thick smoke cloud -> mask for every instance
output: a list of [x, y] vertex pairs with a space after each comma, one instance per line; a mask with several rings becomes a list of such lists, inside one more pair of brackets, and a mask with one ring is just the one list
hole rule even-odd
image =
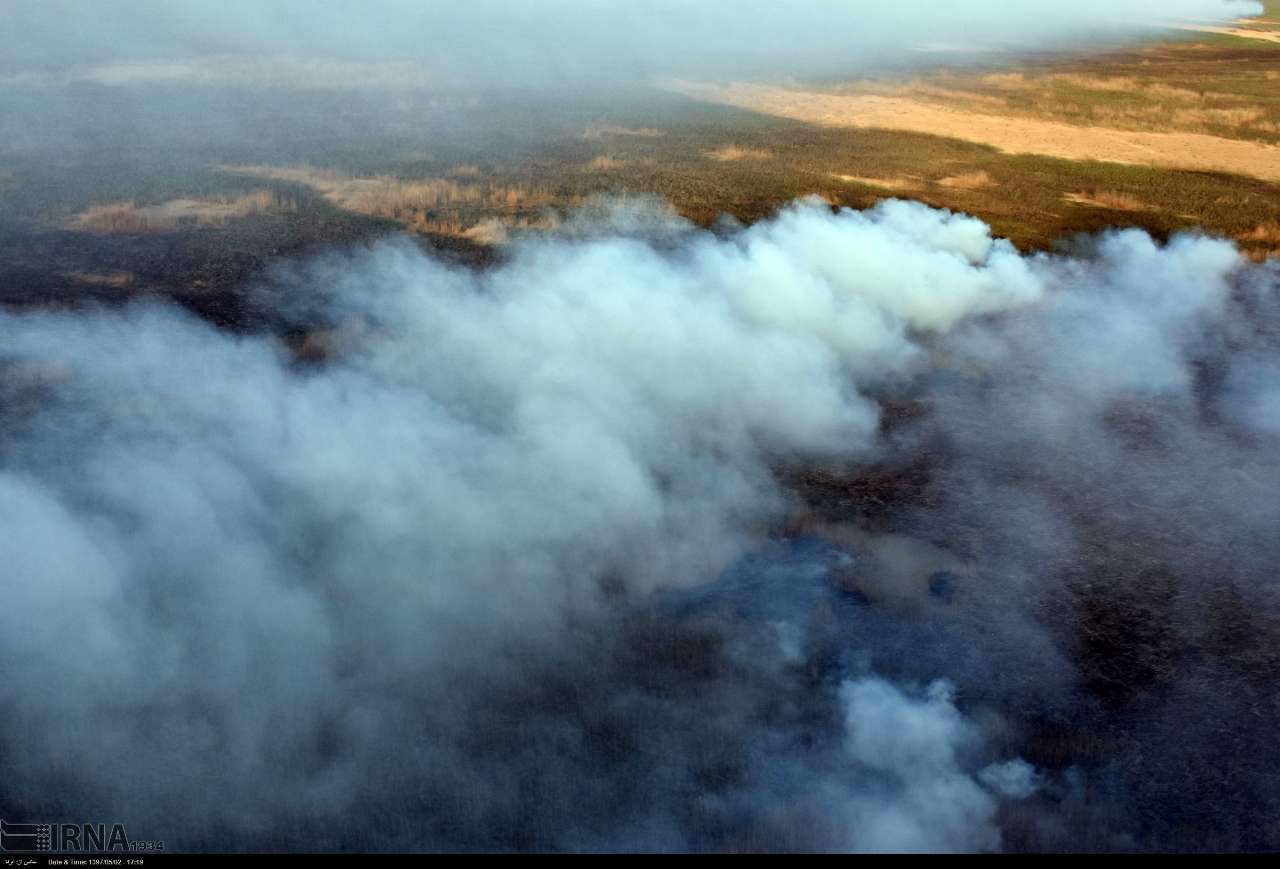
[[[1036, 297], [1039, 284], [1008, 244], [992, 241], [979, 221], [897, 204], [837, 220], [809, 205], [724, 242], [656, 218], [657, 243], [624, 236], [528, 246], [511, 266], [486, 274], [453, 271], [404, 246], [314, 264], [287, 284], [323, 300], [340, 362], [319, 372], [294, 372], [272, 341], [228, 337], [162, 308], [93, 315], [6, 317], [5, 560], [15, 581], [5, 592], [6, 659], [26, 675], [5, 694], [25, 711], [12, 718], [10, 766], [17, 793], [42, 792], [36, 783], [89, 769], [87, 804], [172, 813], [197, 787], [196, 816], [235, 827], [278, 821], [282, 811], [335, 812], [403, 764], [417, 776], [460, 776], [445, 792], [481, 803], [522, 798], [474, 764], [504, 763], [501, 753], [467, 758], [466, 702], [449, 700], [470, 683], [517, 678], [506, 657], [554, 654], [574, 619], [600, 619], [601, 585], [624, 598], [716, 575], [744, 549], [746, 531], [780, 515], [784, 500], [769, 472], [768, 459], [856, 455], [870, 446], [878, 413], [854, 387], [909, 365], [915, 353], [907, 329], [943, 326], [966, 305], [984, 311]], [[918, 295], [925, 282], [942, 279], [953, 291], [936, 309]], [[38, 685], [62, 686], [51, 706], [22, 698]], [[539, 775], [555, 774], [555, 759], [527, 759]], [[830, 240], [854, 257], [830, 256]], [[896, 266], [879, 254], [900, 249]], [[35, 747], [22, 734], [44, 732]]]
[[[170, 847], [996, 849], [1009, 844], [1164, 844], [1177, 823], [1258, 844], [1277, 801], [1272, 727], [1279, 715], [1265, 679], [1274, 650], [1275, 485], [1276, 268], [1245, 266], [1228, 243], [1188, 236], [1161, 247], [1137, 231], [1108, 235], [1074, 257], [1022, 256], [975, 219], [897, 201], [860, 213], [803, 202], [754, 227], [709, 233], [635, 202], [516, 245], [508, 262], [482, 272], [445, 265], [402, 242], [313, 260], [280, 272], [260, 297], [274, 317], [314, 329], [310, 362], [267, 335], [229, 335], [162, 304], [66, 313], [0, 314], [1, 659], [0, 808], [5, 815], [120, 819]], [[929, 480], [890, 508], [894, 535], [861, 502], [803, 533], [780, 531], [800, 505], [795, 476], [824, 468], [847, 477], [924, 458]], [[1054, 728], [1070, 725], [1104, 741], [1053, 742]], [[901, 424], [883, 410], [906, 402], [925, 408]], [[1189, 782], [1222, 802], [1177, 802]]]
[[[415, 62], [446, 84], [567, 85], [578, 89], [662, 75], [845, 72], [854, 65], [900, 59], [922, 43], [1049, 45], [1083, 37], [1121, 34], [1182, 17], [1217, 19], [1261, 13], [1261, 5], [1251, 0], [1087, 0], [1066, 4], [1052, 0], [1027, 0], [1014, 4], [984, 0], [886, 4], [860, 0], [803, 0], [799, 2], [625, 2], [621, 0], [543, 0], [537, 3], [485, 0], [463, 4], [414, 0], [376, 0], [355, 6], [283, 0], [120, 0], [109, 5], [87, 0], [9, 0], [0, 54], [9, 73], [124, 64], [111, 73], [88, 71], [90, 80], [181, 80], [185, 62], [196, 56], [263, 55], [368, 62]], [[198, 66], [184, 73], [198, 82], [210, 69]], [[234, 76], [234, 65], [223, 65], [222, 72]]]
[[[923, 502], [899, 515], [899, 527], [978, 558], [995, 607], [1004, 599], [1028, 600], [1075, 661], [1077, 689], [1090, 699], [1039, 721], [1048, 739], [1061, 728], [1093, 733], [1108, 728], [1127, 769], [1107, 784], [1106, 812], [1145, 833], [1137, 842], [1149, 847], [1274, 848], [1264, 820], [1278, 810], [1277, 758], [1267, 733], [1279, 713], [1268, 675], [1279, 651], [1275, 573], [1280, 506], [1273, 492], [1280, 479], [1273, 411], [1280, 275], [1275, 263], [1241, 270], [1229, 244], [1185, 235], [1160, 248], [1141, 232], [1127, 231], [1101, 237], [1082, 258], [1061, 261], [1061, 285], [1038, 306], [980, 326], [969, 324], [944, 340], [947, 365], [928, 376], [918, 398], [930, 409], [923, 423], [901, 431], [900, 462], [924, 452], [942, 456]], [[1097, 845], [1119, 847], [1132, 841], [1114, 836]]]

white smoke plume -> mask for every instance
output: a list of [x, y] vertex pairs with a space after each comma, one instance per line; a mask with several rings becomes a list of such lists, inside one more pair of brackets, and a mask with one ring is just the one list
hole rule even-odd
[[[1066, 587], [1076, 516], [1050, 500], [1059, 481], [1089, 479], [1108, 506], [1139, 498], [1152, 517], [1186, 517], [1192, 537], [1169, 543], [1139, 517], [1131, 529], [1202, 564], [1214, 559], [1205, 535], [1235, 535], [1241, 587], [1273, 556], [1273, 413], [1254, 410], [1277, 350], [1232, 311], [1246, 301], [1275, 323], [1275, 269], [1246, 267], [1228, 243], [1186, 236], [1161, 247], [1139, 232], [1111, 235], [1077, 257], [1022, 256], [976, 219], [894, 200], [860, 213], [804, 201], [753, 227], [710, 234], [653, 207], [617, 211], [588, 232], [521, 241], [504, 264], [480, 271], [442, 264], [403, 241], [315, 259], [279, 273], [261, 300], [282, 318], [323, 328], [324, 360], [302, 363], [274, 336], [227, 334], [163, 304], [57, 313], [0, 314], [0, 654], [9, 676], [0, 683], [0, 811], [118, 817], [181, 848], [732, 848], [993, 850], [1003, 846], [1002, 805], [1031, 799], [1049, 837], [1083, 772], [1024, 755], [1013, 717], [1032, 708], [1045, 717], [1103, 714], [1078, 704], [1069, 637], [1040, 622], [1041, 607]], [[928, 448], [936, 455], [938, 498], [902, 507], [903, 528], [980, 566], [952, 597], [943, 576], [910, 608], [879, 606], [847, 586], [862, 555], [761, 540], [799, 502], [789, 475], [816, 467], [846, 473]], [[1168, 453], [1135, 453], [1105, 427], [1117, 395], [1156, 402]], [[1228, 362], [1218, 401], [1239, 432], [1203, 432], [1189, 358], [1212, 351]], [[923, 422], [885, 434], [880, 402], [907, 394], [932, 405]], [[1159, 700], [1180, 711], [1205, 683], [1176, 680]], [[1155, 740], [1171, 717], [1154, 701], [1135, 738]], [[1218, 511], [1215, 527], [1195, 519], [1201, 506]]]
[[882, 679], [864, 679], [844, 684], [841, 694], [845, 702], [848, 751], [858, 764], [883, 776], [892, 783], [884, 792], [854, 793], [848, 846], [862, 850], [884, 852], [916, 852], [997, 850], [1000, 844], [999, 832], [994, 823], [995, 799], [960, 769], [957, 754], [977, 739], [976, 728], [960, 715], [952, 703], [949, 686], [943, 681], [930, 685], [924, 698], [913, 699]]

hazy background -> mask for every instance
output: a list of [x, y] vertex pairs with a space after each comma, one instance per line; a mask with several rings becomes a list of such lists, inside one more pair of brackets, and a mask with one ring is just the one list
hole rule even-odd
[[1131, 33], [1179, 17], [1220, 18], [1259, 13], [1262, 7], [1249, 0], [1027, 0], [1013, 4], [989, 0], [957, 0], [943, 4], [917, 0], [890, 4], [860, 0], [800, 0], [789, 2], [556, 0], [535, 3], [483, 0], [462, 4], [424, 0], [375, 0], [349, 7], [289, 0], [179, 0], [127, 0], [106, 4], [83, 0], [5, 0], [6, 31], [0, 37], [0, 70], [49, 72], [100, 65], [137, 65], [131, 71], [136, 78], [173, 79], [192, 58], [209, 55], [272, 56], [309, 62], [412, 63], [415, 69], [398, 68], [407, 82], [425, 73], [430, 81], [449, 86], [558, 86], [571, 89], [645, 80], [656, 75], [794, 75], [836, 71], [899, 59], [925, 45], [1045, 47], [1091, 36]]

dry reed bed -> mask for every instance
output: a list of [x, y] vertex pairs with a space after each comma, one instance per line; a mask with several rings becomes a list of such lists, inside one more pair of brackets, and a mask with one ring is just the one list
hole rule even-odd
[[118, 233], [134, 233], [172, 230], [181, 227], [223, 227], [229, 220], [272, 211], [295, 211], [297, 203], [268, 189], [259, 189], [242, 194], [201, 198], [179, 198], [156, 204], [139, 205], [133, 199], [92, 205], [72, 218], [69, 223], [70, 228], [93, 232]]

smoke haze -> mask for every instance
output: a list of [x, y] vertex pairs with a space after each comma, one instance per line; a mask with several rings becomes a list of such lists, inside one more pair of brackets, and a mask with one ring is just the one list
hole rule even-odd
[[[462, 4], [413, 0], [376, 0], [353, 7], [286, 0], [123, 0], [107, 5], [86, 0], [8, 0], [5, 32], [0, 37], [0, 71], [48, 73], [75, 67], [90, 79], [116, 83], [209, 80], [209, 67], [189, 66], [194, 57], [228, 55], [311, 59], [368, 63], [413, 62], [422, 72], [401, 69], [406, 81], [421, 83], [424, 72], [439, 84], [557, 86], [579, 90], [644, 80], [655, 75], [708, 74], [722, 75], [811, 74], [900, 60], [926, 44], [1052, 46], [1087, 37], [1126, 35], [1179, 18], [1220, 19], [1261, 13], [1261, 4], [1247, 0], [1031, 0], [1013, 4], [984, 0], [958, 0], [943, 4], [920, 1], [894, 4], [805, 0], [798, 2], [624, 2], [620, 0], [546, 0], [535, 4], [490, 0]], [[222, 82], [237, 72], [234, 64], [223, 64]]]

